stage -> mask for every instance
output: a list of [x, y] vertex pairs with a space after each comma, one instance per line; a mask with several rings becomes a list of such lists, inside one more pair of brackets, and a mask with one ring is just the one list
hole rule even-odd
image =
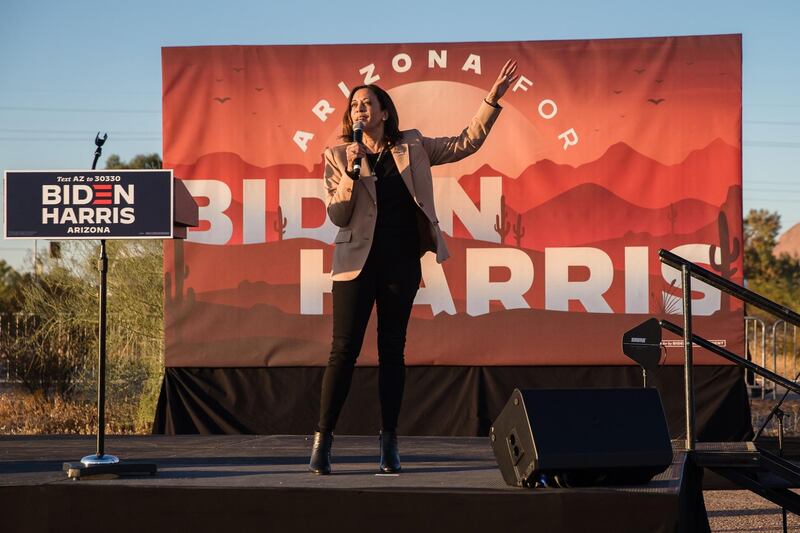
[[145, 461], [158, 463], [159, 471], [156, 476], [69, 480], [61, 469], [63, 462], [75, 461], [95, 451], [93, 437], [51, 436], [0, 436], [0, 513], [3, 531], [251, 531], [362, 530], [376, 528], [382, 531], [498, 531], [509, 528], [537, 531], [686, 531], [688, 519], [705, 518], [705, 509], [697, 505], [700, 488], [689, 479], [685, 452], [675, 450], [672, 466], [645, 486], [571, 489], [521, 489], [504, 485], [486, 437], [401, 437], [402, 474], [377, 476], [378, 444], [377, 437], [337, 436], [333, 446], [333, 476], [316, 476], [307, 471], [310, 436], [108, 436], [105, 450], [126, 462]]

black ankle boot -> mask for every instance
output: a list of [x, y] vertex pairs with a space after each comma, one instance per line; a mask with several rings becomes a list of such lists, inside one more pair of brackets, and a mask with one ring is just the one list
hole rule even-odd
[[382, 431], [380, 434], [380, 471], [384, 473], [398, 473], [401, 469], [397, 436], [396, 431]]
[[333, 440], [333, 433], [328, 431], [324, 432], [314, 432], [314, 438], [309, 468], [313, 473], [321, 475], [327, 475], [331, 473], [330, 453]]

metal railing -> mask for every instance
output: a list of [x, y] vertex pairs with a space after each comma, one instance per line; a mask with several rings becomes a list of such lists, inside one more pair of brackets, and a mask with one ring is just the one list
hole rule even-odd
[[[744, 324], [745, 342], [745, 357], [751, 361], [761, 361], [761, 366], [767, 368], [767, 327], [763, 320], [757, 317], [750, 316], [746, 316]], [[748, 369], [745, 374], [745, 380], [748, 391], [751, 398], [756, 394], [760, 394], [762, 400], [765, 398], [766, 388], [766, 379], [757, 375]]]
[[692, 333], [691, 284], [693, 277], [749, 304], [757, 307], [775, 316], [786, 323], [796, 327], [800, 325], [800, 315], [792, 310], [738, 285], [669, 251], [662, 249], [658, 253], [661, 262], [680, 270], [682, 279], [683, 328], [666, 320], [659, 321], [662, 328], [682, 336], [684, 340], [684, 376], [686, 420], [686, 449], [693, 452], [696, 443], [694, 415], [693, 345], [697, 345], [725, 358], [761, 377], [765, 382], [770, 381], [787, 390], [800, 394], [800, 386], [795, 382], [752, 362]]
[[[782, 319], [778, 319], [771, 327], [772, 363], [774, 369], [778, 372], [779, 362], [784, 374], [794, 376], [798, 374], [797, 356], [797, 325], [791, 324]], [[772, 396], [775, 400], [779, 392], [775, 386], [772, 391]]]
[[[795, 376], [800, 370], [800, 364], [798, 360], [798, 327], [780, 319], [770, 325], [760, 318], [752, 316], [746, 316], [744, 320], [745, 348], [745, 358], [751, 361], [760, 361], [761, 366], [784, 376]], [[764, 377], [756, 375], [748, 370], [745, 375], [745, 380], [750, 398], [760, 397], [763, 401], [769, 394], [774, 400], [783, 392], [779, 387], [772, 387]]]

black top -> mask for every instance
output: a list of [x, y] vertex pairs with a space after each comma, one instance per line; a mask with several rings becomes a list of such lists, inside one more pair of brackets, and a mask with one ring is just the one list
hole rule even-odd
[[376, 231], [383, 231], [412, 230], [415, 234], [417, 230], [417, 216], [416, 212], [418, 208], [401, 175], [390, 152], [386, 150], [382, 154], [367, 154], [370, 165], [377, 178], [376, 184], [378, 211], [376, 223]]

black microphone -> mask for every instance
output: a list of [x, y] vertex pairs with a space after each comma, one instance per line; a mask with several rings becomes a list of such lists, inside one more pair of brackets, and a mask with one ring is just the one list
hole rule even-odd
[[[357, 143], [362, 143], [363, 137], [363, 131], [364, 123], [360, 121], [356, 121], [353, 125], [353, 141]], [[361, 158], [356, 158], [353, 163], [353, 170], [356, 175], [360, 175], [361, 169]]]

